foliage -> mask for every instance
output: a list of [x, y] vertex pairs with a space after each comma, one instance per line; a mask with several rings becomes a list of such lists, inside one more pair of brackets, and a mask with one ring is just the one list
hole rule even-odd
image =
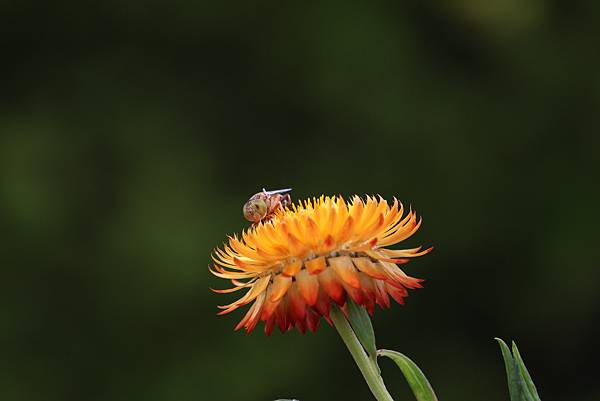
[[498, 338], [496, 338], [501, 348], [503, 358], [505, 364], [508, 384], [511, 401], [540, 401], [540, 397], [528, 371], [522, 359], [515, 342], [512, 342], [512, 354], [505, 342]]

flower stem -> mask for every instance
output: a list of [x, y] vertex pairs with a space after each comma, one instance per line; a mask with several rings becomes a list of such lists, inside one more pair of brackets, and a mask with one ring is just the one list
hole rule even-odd
[[378, 366], [374, 360], [369, 358], [346, 318], [337, 306], [332, 305], [330, 316], [336, 329], [353, 357], [376, 400], [381, 401], [394, 401], [386, 388], [383, 380], [380, 375]]

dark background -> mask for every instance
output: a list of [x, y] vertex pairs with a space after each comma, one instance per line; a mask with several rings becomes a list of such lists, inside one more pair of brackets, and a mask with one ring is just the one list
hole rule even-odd
[[[295, 199], [323, 194], [380, 194], [413, 204], [425, 219], [421, 231], [405, 245], [434, 245], [435, 252], [407, 266], [407, 273], [427, 279], [426, 288], [412, 293], [406, 306], [377, 312], [374, 321], [379, 346], [404, 351], [427, 373], [441, 400], [508, 400], [501, 355], [493, 337], [516, 340], [545, 401], [599, 400], [600, 275], [598, 271], [600, 59], [600, 2], [531, 0], [364, 2], [200, 2], [178, 0], [141, 2], [9, 1], [0, 2], [0, 211], [2, 274], [0, 281], [0, 397], [3, 401], [234, 400], [368, 400], [369, 390], [335, 332], [326, 324], [315, 334], [262, 335], [262, 325], [248, 337], [231, 330], [243, 313], [216, 318], [216, 306], [234, 298], [210, 293], [208, 286], [223, 288], [227, 284], [206, 272], [211, 249], [245, 226], [240, 207], [257, 189], [293, 186]], [[387, 384], [400, 400], [412, 399], [404, 380], [391, 362], [381, 361]]]

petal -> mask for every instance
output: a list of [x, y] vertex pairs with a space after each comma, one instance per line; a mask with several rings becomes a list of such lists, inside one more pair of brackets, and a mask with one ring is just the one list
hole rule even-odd
[[293, 284], [287, 294], [289, 305], [288, 303], [288, 308], [290, 316], [294, 322], [304, 321], [306, 314], [306, 305], [303, 298], [298, 289], [298, 285]]
[[317, 276], [319, 280], [320, 287], [324, 289], [328, 296], [341, 306], [345, 301], [345, 292], [341, 283], [338, 277], [332, 269], [326, 269]]
[[319, 290], [319, 294], [317, 300], [317, 302], [313, 305], [313, 309], [321, 316], [328, 317], [329, 315], [330, 306], [331, 300], [329, 296], [322, 286], [321, 286]]
[[355, 266], [362, 272], [367, 274], [372, 277], [379, 279], [387, 279], [388, 277], [386, 273], [381, 269], [376, 266], [368, 257], [359, 257], [351, 259]]
[[319, 284], [317, 276], [309, 274], [307, 270], [303, 269], [295, 276], [297, 285], [299, 290], [305, 301], [309, 305], [314, 305], [317, 301], [319, 288]]
[[354, 288], [360, 288], [360, 282], [358, 277], [358, 273], [352, 262], [351, 258], [347, 256], [341, 256], [339, 257], [328, 258], [328, 262], [329, 264], [345, 283]]
[[375, 287], [376, 293], [376, 302], [380, 307], [385, 308], [389, 308], [391, 305], [389, 297], [386, 289], [385, 282], [381, 280], [374, 280]]
[[275, 277], [273, 281], [272, 287], [272, 291], [270, 299], [271, 302], [276, 302], [280, 300], [286, 293], [290, 287], [292, 283], [292, 278], [281, 274]]
[[307, 311], [306, 320], [306, 324], [309, 330], [315, 333], [319, 325], [320, 317], [320, 316], [310, 308]]
[[417, 252], [423, 247], [418, 247], [416, 248], [400, 250], [380, 249], [379, 251], [390, 257], [395, 258], [408, 258], [421, 256], [426, 254], [432, 251], [434, 247], [430, 247], [420, 252]]
[[235, 328], [236, 331], [242, 327], [246, 328], [247, 333], [251, 332], [258, 322], [260, 314], [265, 298], [265, 293], [261, 293], [257, 298], [255, 302], [244, 317], [238, 324]]
[[361, 305], [365, 305], [367, 299], [360, 287], [359, 288], [355, 288], [351, 286], [344, 282], [342, 282], [342, 286], [343, 286], [346, 292], [355, 303]]
[[393, 234], [385, 238], [379, 242], [381, 246], [385, 246], [392, 245], [399, 242], [403, 241], [413, 235], [419, 228], [422, 223], [422, 218], [417, 223], [416, 218], [416, 212], [411, 217], [410, 221], [404, 226]]
[[290, 263], [285, 266], [282, 271], [282, 274], [285, 276], [292, 277], [296, 275], [300, 270], [302, 268], [302, 264], [301, 261], [297, 261]]
[[275, 323], [275, 319], [274, 317], [270, 317], [269, 319], [265, 321], [264, 330], [265, 334], [268, 336], [270, 336], [273, 330]]
[[341, 243], [346, 241], [351, 237], [352, 233], [353, 226], [354, 220], [352, 216], [348, 216], [343, 226], [337, 236], [337, 241]]
[[273, 288], [272, 284], [268, 289], [266, 293], [266, 298], [264, 306], [262, 312], [261, 320], [266, 321], [272, 320], [272, 317], [274, 312], [278, 306], [281, 300], [278, 300], [274, 302], [271, 299]]
[[258, 280], [252, 287], [243, 297], [229, 305], [220, 308], [225, 309], [217, 314], [219, 315], [226, 314], [236, 309], [240, 306], [249, 303], [256, 298], [265, 291], [270, 280], [270, 276], [265, 276]]
[[288, 317], [288, 305], [287, 298], [283, 298], [276, 310], [275, 313], [277, 324], [281, 333], [283, 333], [288, 330], [291, 326], [290, 321]]
[[327, 267], [326, 259], [323, 256], [307, 261], [304, 263], [307, 269], [310, 274], [317, 274], [325, 270]]
[[398, 285], [410, 288], [422, 288], [422, 284], [418, 284], [423, 280], [407, 276], [402, 270], [395, 265], [395, 264], [383, 261], [378, 261], [377, 264], [388, 276], [388, 281], [390, 281], [393, 285], [398, 286]]
[[376, 297], [376, 291], [374, 279], [367, 275], [367, 274], [360, 272], [359, 277], [361, 285], [361, 289], [363, 292], [370, 300], [375, 301]]
[[210, 288], [210, 290], [216, 293], [231, 293], [242, 289], [245, 287], [238, 286], [240, 287], [236, 287], [225, 289], [216, 289]]
[[387, 291], [399, 304], [404, 305], [405, 302], [403, 298], [409, 295], [406, 289], [402, 287], [397, 287], [393, 286], [388, 283], [386, 283], [386, 289]]

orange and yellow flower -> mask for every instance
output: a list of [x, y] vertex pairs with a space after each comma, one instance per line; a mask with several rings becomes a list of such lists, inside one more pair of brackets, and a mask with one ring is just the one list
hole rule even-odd
[[316, 330], [321, 316], [328, 320], [331, 300], [343, 307], [349, 297], [356, 303], [365, 307], [372, 314], [376, 304], [383, 308], [390, 306], [390, 296], [402, 305], [409, 289], [421, 288], [420, 279], [407, 276], [397, 265], [407, 264], [412, 258], [429, 253], [432, 248], [424, 249], [418, 248], [395, 250], [386, 248], [412, 236], [422, 224], [412, 209], [404, 216], [404, 206], [394, 198], [392, 206], [384, 199], [367, 196], [366, 201], [355, 195], [348, 204], [342, 197], [322, 197], [318, 199], [308, 200], [277, 212], [273, 219], [243, 231], [240, 239], [235, 234], [222, 249], [216, 248], [212, 256], [215, 264], [209, 268], [214, 275], [231, 281], [234, 288], [212, 291], [225, 293], [248, 289], [244, 296], [232, 303], [220, 307], [219, 315], [229, 313], [246, 304], [254, 302], [235, 329], [245, 328], [246, 332], [251, 332], [259, 321], [265, 321], [265, 333], [270, 334], [276, 324], [283, 333], [295, 326], [301, 332]]

